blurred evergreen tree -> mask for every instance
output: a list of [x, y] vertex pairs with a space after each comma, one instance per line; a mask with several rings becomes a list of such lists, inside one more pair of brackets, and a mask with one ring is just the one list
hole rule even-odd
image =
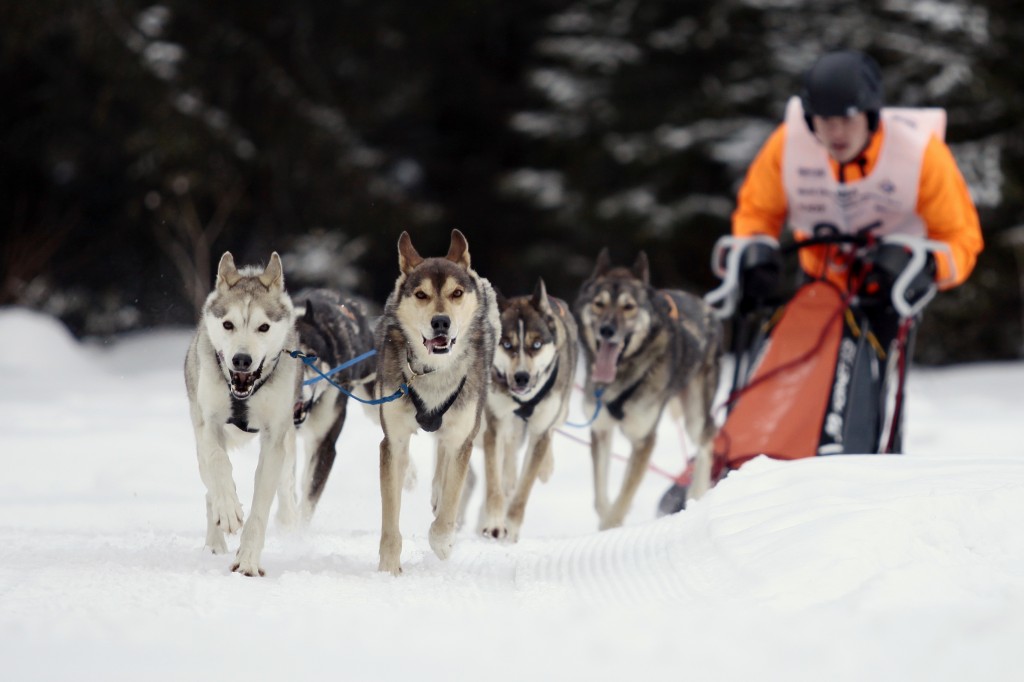
[[[646, 249], [657, 284], [705, 291], [715, 285], [707, 263], [712, 243], [727, 231], [736, 189], [750, 160], [779, 119], [801, 73], [824, 49], [865, 48], [881, 61], [892, 104], [945, 106], [950, 113], [948, 137], [981, 208], [988, 246], [973, 280], [930, 307], [918, 357], [931, 362], [1013, 356], [1020, 346], [1020, 301], [1014, 260], [997, 235], [1023, 222], [1021, 52], [1024, 18], [1006, 1], [819, 0], [662, 0], [573, 0], [400, 2], [396, 0], [299, 0], [294, 3], [103, 0], [93, 3], [41, 0], [0, 6], [0, 224], [4, 225], [1, 301], [27, 303], [59, 314], [79, 333], [106, 333], [129, 327], [191, 321], [220, 252], [230, 248], [243, 263], [265, 260], [272, 249], [291, 254], [297, 282], [351, 286], [380, 302], [394, 284], [397, 234], [408, 228], [422, 254], [443, 253], [453, 226], [467, 233], [475, 267], [508, 294], [527, 292], [542, 275], [552, 293], [570, 299], [603, 245], [624, 263]], [[340, 244], [326, 263], [310, 256], [314, 244]], [[350, 276], [327, 276], [331, 268], [351, 270]]]

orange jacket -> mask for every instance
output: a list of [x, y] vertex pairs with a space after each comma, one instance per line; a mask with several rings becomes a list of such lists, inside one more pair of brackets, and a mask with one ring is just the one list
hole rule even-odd
[[[934, 135], [926, 146], [922, 163], [916, 212], [926, 225], [927, 237], [948, 244], [953, 254], [956, 277], [944, 288], [951, 288], [965, 281], [973, 269], [983, 244], [978, 214], [963, 178], [947, 145]], [[786, 124], [782, 123], [771, 135], [753, 161], [738, 194], [737, 207], [732, 216], [732, 229], [735, 236], [769, 235], [778, 238], [782, 231], [788, 211], [788, 202], [783, 183], [782, 164], [786, 135]], [[861, 156], [865, 162], [862, 167], [858, 159], [845, 165], [844, 172], [846, 181], [855, 181], [871, 173], [881, 148], [885, 132], [882, 124]], [[824, 259], [829, 256], [825, 248], [807, 248], [800, 251], [801, 266], [807, 273], [821, 273]], [[938, 257], [936, 280], [942, 282], [950, 277], [950, 264], [942, 257]], [[830, 157], [829, 161], [835, 178], [839, 178], [840, 164]], [[846, 282], [835, 282], [844, 287]]]

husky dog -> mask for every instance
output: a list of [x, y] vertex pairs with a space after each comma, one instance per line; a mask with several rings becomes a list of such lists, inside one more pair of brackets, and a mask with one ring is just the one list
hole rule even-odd
[[[656, 427], [667, 403], [676, 398], [681, 405], [687, 432], [697, 447], [693, 481], [688, 494], [695, 500], [710, 487], [712, 443], [716, 428], [711, 409], [718, 379], [722, 345], [721, 325], [701, 298], [678, 290], [656, 290], [650, 285], [647, 254], [640, 252], [632, 269], [611, 266], [607, 249], [602, 249], [590, 278], [584, 282], [574, 308], [579, 324], [586, 359], [585, 410], [589, 413], [595, 409], [597, 391], [602, 390], [600, 411], [592, 425], [591, 448], [594, 469], [595, 501], [600, 530], [621, 526], [646, 469], [655, 441]], [[612, 503], [608, 501], [608, 467], [613, 429], [617, 425], [633, 447], [619, 495]]]
[[[486, 488], [484, 507], [479, 529], [484, 536], [517, 542], [531, 488], [538, 476], [545, 482], [550, 475], [553, 464], [551, 441], [554, 429], [566, 420], [578, 354], [578, 333], [576, 323], [567, 304], [559, 299], [549, 296], [542, 278], [537, 284], [532, 296], [522, 296], [508, 299], [498, 296], [501, 329], [499, 342], [495, 353], [491, 387], [488, 393], [485, 417], [484, 447]], [[528, 444], [521, 474], [517, 479], [516, 454], [528, 435]], [[506, 495], [512, 496], [506, 508]]]
[[[304, 354], [316, 356], [318, 369], [323, 373], [373, 349], [374, 345], [373, 330], [367, 315], [367, 305], [361, 300], [326, 289], [312, 289], [294, 297], [299, 347]], [[336, 457], [336, 442], [346, 421], [348, 396], [326, 381], [311, 367], [304, 365], [304, 379], [314, 383], [302, 384], [300, 393], [294, 404], [293, 418], [305, 445], [306, 461], [303, 473], [300, 510], [303, 523], [311, 519]], [[331, 374], [331, 380], [355, 395], [369, 398], [375, 378], [376, 360], [368, 359]], [[295, 464], [285, 463], [279, 494], [279, 519], [287, 524], [294, 519]]]
[[432, 503], [435, 519], [429, 531], [429, 542], [437, 557], [447, 559], [453, 546], [457, 513], [474, 440], [480, 426], [499, 326], [495, 295], [488, 281], [471, 269], [467, 240], [459, 230], [453, 230], [447, 256], [424, 259], [416, 252], [407, 231], [398, 240], [399, 276], [387, 302], [376, 333], [378, 357], [376, 394], [387, 397], [406, 387], [406, 396], [381, 404], [380, 415], [384, 436], [380, 446], [380, 480], [382, 503], [382, 526], [379, 570], [399, 574], [402, 543], [399, 525], [402, 482], [408, 466], [410, 437], [420, 429], [437, 434], [437, 448], [432, 490]]
[[[248, 576], [265, 575], [260, 564], [269, 512], [280, 477], [283, 461], [294, 461], [295, 431], [292, 412], [301, 376], [298, 362], [281, 353], [298, 345], [292, 301], [285, 291], [282, 264], [275, 251], [265, 269], [251, 266], [237, 269], [231, 252], [225, 252], [219, 263], [214, 289], [206, 299], [197, 330], [185, 357], [185, 380], [196, 440], [200, 475], [206, 487], [207, 528], [206, 545], [215, 553], [227, 553], [225, 534], [242, 530], [240, 543], [232, 569]], [[227, 447], [238, 444], [237, 437], [257, 433], [261, 442], [250, 517], [243, 525], [243, 514], [234, 483]]]

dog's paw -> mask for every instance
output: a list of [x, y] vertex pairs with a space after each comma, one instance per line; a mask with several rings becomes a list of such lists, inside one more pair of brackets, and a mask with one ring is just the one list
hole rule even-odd
[[230, 569], [234, 572], [238, 572], [246, 576], [253, 577], [257, 576], [261, 577], [265, 576], [265, 572], [259, 565], [259, 560], [257, 555], [252, 552], [240, 549], [236, 555], [236, 560]]
[[393, 558], [381, 556], [378, 566], [378, 571], [383, 572], [388, 572], [395, 576], [401, 575], [402, 571], [399, 559], [397, 557]]
[[231, 568], [232, 572], [237, 572], [248, 577], [265, 577], [265, 571], [257, 565], [252, 565], [244, 566], [240, 563], [234, 563]]
[[402, 540], [400, 534], [384, 531], [382, 534], [379, 547], [379, 559], [378, 570], [382, 572], [388, 572], [395, 576], [400, 575], [402, 571], [400, 562], [402, 545]]
[[508, 536], [508, 531], [504, 524], [490, 525], [492, 524], [485, 524], [479, 531], [484, 538], [498, 540], [505, 540]]
[[506, 539], [508, 533], [504, 514], [490, 512], [483, 514], [478, 529], [479, 534], [485, 538], [495, 540], [502, 540]]
[[230, 534], [234, 534], [242, 528], [244, 521], [244, 517], [241, 504], [236, 494], [232, 493], [216, 496], [212, 500], [210, 511], [213, 524], [223, 532]]
[[445, 560], [449, 557], [453, 548], [455, 536], [454, 530], [449, 523], [446, 527], [442, 526], [436, 521], [430, 526], [429, 537], [429, 544], [438, 558]]
[[220, 554], [226, 554], [228, 550], [224, 534], [216, 529], [212, 529], [206, 538], [205, 548], [215, 555]]
[[601, 517], [599, 525], [599, 530], [602, 531], [622, 527], [624, 519], [619, 514], [609, 513]]

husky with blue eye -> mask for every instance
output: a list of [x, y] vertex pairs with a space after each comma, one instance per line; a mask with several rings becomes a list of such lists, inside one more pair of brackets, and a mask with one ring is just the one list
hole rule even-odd
[[[501, 331], [494, 359], [492, 382], [488, 395], [483, 442], [485, 457], [485, 498], [478, 531], [485, 537], [517, 542], [531, 490], [537, 478], [546, 481], [553, 467], [552, 438], [555, 429], [566, 420], [578, 355], [577, 325], [567, 304], [560, 299], [548, 295], [543, 279], [538, 281], [533, 294], [511, 298], [498, 297]], [[525, 441], [526, 452], [520, 473], [516, 456]]]

